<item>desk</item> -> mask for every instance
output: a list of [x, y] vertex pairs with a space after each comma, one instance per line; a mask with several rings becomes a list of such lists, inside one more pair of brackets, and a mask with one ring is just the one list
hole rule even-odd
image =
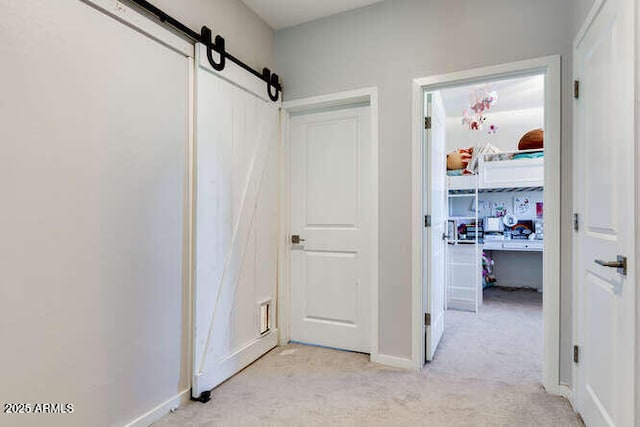
[[538, 289], [542, 289], [543, 277], [543, 260], [544, 240], [498, 240], [496, 241], [485, 241], [482, 250], [486, 251], [495, 263], [493, 273], [497, 280], [497, 286], [516, 287], [525, 287]]
[[544, 242], [541, 240], [496, 240], [494, 241], [485, 241], [483, 245], [483, 250], [500, 251], [511, 251], [534, 252], [542, 252], [544, 248]]

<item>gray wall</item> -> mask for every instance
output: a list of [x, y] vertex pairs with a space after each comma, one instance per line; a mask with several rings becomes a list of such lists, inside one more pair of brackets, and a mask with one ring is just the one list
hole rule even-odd
[[580, 29], [589, 12], [594, 4], [594, 0], [571, 0], [573, 4], [573, 22], [572, 20], [573, 35], [575, 36]]
[[[563, 55], [563, 166], [570, 167], [570, 122], [571, 84], [570, 61], [573, 21], [572, 1], [544, 0], [489, 0], [479, 3], [474, 0], [429, 1], [411, 0], [388, 0], [369, 7], [318, 20], [276, 32], [276, 66], [284, 80], [285, 96], [287, 100], [370, 86], [378, 86], [380, 91], [380, 325], [379, 347], [381, 353], [406, 358], [411, 356], [411, 123], [411, 82], [413, 78], [555, 54]], [[571, 315], [570, 280], [562, 280], [562, 380], [570, 383]], [[570, 254], [570, 228], [563, 235], [563, 254]], [[562, 205], [563, 225], [570, 224], [571, 206]], [[565, 180], [562, 187], [564, 200], [569, 199], [570, 183]], [[562, 260], [569, 266], [571, 257]]]
[[[190, 302], [184, 246], [186, 157], [188, 126], [188, 60], [80, 1], [0, 0], [0, 138], [0, 331], [0, 402], [54, 402], [75, 404], [73, 415], [0, 415], [0, 425], [97, 426], [124, 425], [190, 388]], [[228, 37], [233, 53], [260, 63], [272, 63], [273, 32], [238, 0], [222, 2], [165, 2], [170, 13], [201, 18], [215, 28], [225, 25], [236, 28]], [[210, 6], [225, 3], [214, 11]]]
[[153, 4], [198, 32], [204, 24], [213, 30], [214, 35], [219, 34], [225, 37], [226, 47], [232, 54], [260, 71], [264, 67], [270, 67], [274, 72], [274, 30], [239, 0], [150, 0]]

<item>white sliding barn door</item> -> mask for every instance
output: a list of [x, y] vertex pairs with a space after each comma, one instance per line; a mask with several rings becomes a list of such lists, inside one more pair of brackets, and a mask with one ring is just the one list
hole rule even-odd
[[426, 94], [426, 103], [427, 117], [431, 117], [431, 124], [430, 129], [425, 130], [423, 154], [425, 165], [423, 169], [423, 189], [424, 212], [428, 217], [428, 222], [425, 226], [423, 234], [423, 278], [426, 286], [423, 286], [423, 300], [424, 311], [428, 321], [424, 321], [425, 349], [425, 360], [431, 362], [444, 331], [444, 324], [446, 285], [446, 243], [443, 237], [446, 232], [447, 223], [446, 168], [446, 133], [445, 125], [446, 115], [439, 91]]
[[372, 201], [374, 190], [370, 106], [333, 111], [309, 113], [292, 117], [290, 122], [291, 178], [291, 234], [300, 236], [300, 244], [291, 244], [291, 340], [369, 353], [371, 348], [371, 292], [374, 285], [372, 271], [376, 261], [373, 257], [372, 211], [377, 208]]
[[[574, 56], [576, 77], [580, 82], [579, 97], [575, 102], [575, 143], [574, 180], [579, 226], [575, 241], [576, 260], [574, 268], [576, 300], [576, 343], [579, 347], [579, 358], [576, 365], [575, 388], [575, 403], [587, 426], [638, 426], [638, 420], [634, 414], [635, 396], [634, 392], [636, 343], [635, 324], [636, 271], [634, 251], [635, 241], [634, 178], [637, 167], [634, 163], [634, 62], [634, 0], [605, 0], [584, 34], [577, 42]], [[602, 263], [617, 261], [626, 256], [627, 264], [625, 269]]]
[[203, 46], [196, 45], [196, 162], [197, 166], [196, 215], [196, 261], [194, 359], [194, 382], [192, 395], [196, 397], [218, 385], [276, 345], [275, 320], [279, 218], [279, 155], [278, 144], [279, 104], [268, 101], [265, 83], [230, 63], [220, 74], [209, 66]]

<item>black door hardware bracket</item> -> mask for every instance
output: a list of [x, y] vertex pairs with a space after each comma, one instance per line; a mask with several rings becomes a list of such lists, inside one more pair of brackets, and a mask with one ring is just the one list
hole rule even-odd
[[[155, 17], [161, 22], [172, 27], [191, 41], [202, 43], [207, 49], [207, 57], [210, 64], [216, 71], [221, 71], [225, 68], [227, 59], [267, 83], [267, 92], [269, 97], [273, 102], [277, 102], [282, 91], [282, 87], [277, 74], [272, 72], [267, 68], [263, 68], [262, 74], [237, 58], [227, 51], [225, 45], [225, 40], [222, 36], [218, 35], [213, 39], [212, 30], [206, 26], [203, 26], [199, 34], [169, 15], [146, 0], [128, 0]], [[218, 55], [220, 59], [216, 62], [214, 58], [214, 50]]]

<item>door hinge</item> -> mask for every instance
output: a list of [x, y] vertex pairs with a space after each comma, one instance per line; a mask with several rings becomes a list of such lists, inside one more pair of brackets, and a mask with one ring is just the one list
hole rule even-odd
[[573, 226], [575, 232], [579, 231], [579, 225], [580, 227], [579, 219], [579, 215], [578, 213], [574, 213], [574, 217]]
[[428, 117], [425, 117], [425, 129], [431, 129], [432, 119], [430, 116], [426, 116]]
[[432, 223], [431, 219], [431, 215], [425, 215], [424, 220], [424, 226], [427, 227], [431, 227]]
[[425, 313], [424, 322], [425, 326], [430, 326], [431, 324], [431, 314], [429, 313]]
[[574, 98], [577, 99], [579, 98], [580, 92], [580, 81], [578, 80], [574, 80]]
[[573, 359], [574, 363], [579, 363], [579, 347], [578, 345], [574, 345], [573, 348]]

